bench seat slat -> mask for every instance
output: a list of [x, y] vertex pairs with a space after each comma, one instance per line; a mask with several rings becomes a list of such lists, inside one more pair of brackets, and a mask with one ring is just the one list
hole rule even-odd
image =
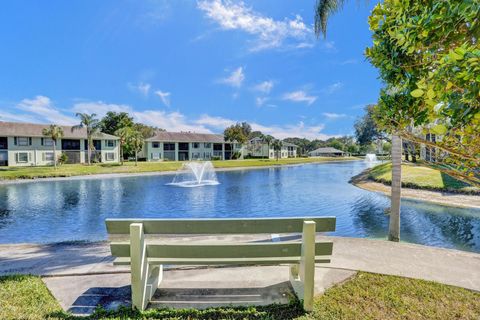
[[[172, 258], [148, 258], [147, 260], [149, 264], [156, 265], [164, 264], [169, 265], [250, 265], [273, 264], [291, 264], [300, 263], [300, 257], [263, 257], [261, 258], [224, 258], [206, 259]], [[123, 258], [116, 258], [113, 263], [115, 265], [130, 265], [130, 258], [121, 257]], [[324, 256], [318, 256], [314, 259], [316, 263], [329, 263], [331, 259], [328, 259]]]
[[273, 233], [291, 233], [302, 232], [303, 222], [308, 220], [316, 222], [316, 232], [328, 232], [335, 231], [336, 217], [303, 217], [301, 218], [262, 218], [240, 219], [202, 219], [198, 220], [190, 219], [106, 219], [106, 226], [109, 234], [129, 234], [129, 226], [133, 223], [143, 223], [144, 234], [250, 234]]
[[[298, 242], [278, 242], [274, 243], [238, 243], [194, 244], [147, 244], [147, 258], [166, 258], [177, 259], [175, 258], [203, 259], [226, 258], [226, 259], [239, 258], [257, 258], [274, 257], [278, 258], [283, 257], [293, 257], [301, 255], [301, 248], [302, 244]], [[116, 257], [130, 257], [130, 246], [129, 242], [113, 242], [110, 244], [112, 255]], [[324, 255], [331, 255], [333, 248], [333, 242], [317, 242], [315, 245], [315, 253], [317, 256]]]

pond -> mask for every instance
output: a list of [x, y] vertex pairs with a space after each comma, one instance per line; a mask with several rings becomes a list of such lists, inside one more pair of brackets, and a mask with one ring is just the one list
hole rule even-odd
[[[332, 235], [355, 237], [386, 238], [388, 227], [388, 217], [384, 212], [389, 206], [389, 198], [380, 194], [360, 189], [348, 183], [349, 179], [366, 168], [368, 164], [360, 161], [314, 164], [277, 168], [217, 172], [220, 185], [195, 188], [182, 188], [166, 185], [172, 181], [173, 175], [159, 175], [40, 181], [15, 184], [0, 185], [0, 243], [40, 243], [76, 240], [106, 240], [105, 218], [192, 218], [251, 217], [324, 216], [337, 216], [337, 230]], [[480, 252], [480, 210], [454, 208], [413, 201], [402, 200], [401, 219], [401, 240], [415, 243], [471, 251]]]

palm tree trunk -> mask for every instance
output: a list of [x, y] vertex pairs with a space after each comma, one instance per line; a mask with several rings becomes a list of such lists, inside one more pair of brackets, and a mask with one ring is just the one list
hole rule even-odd
[[91, 165], [91, 148], [90, 137], [88, 137], [87, 140], [87, 153], [88, 165]]
[[123, 157], [123, 144], [121, 140], [120, 141], [120, 146], [119, 144], [120, 154], [120, 160], [122, 166], [124, 164]]
[[391, 207], [390, 214], [389, 229], [388, 240], [397, 242], [400, 241], [400, 213], [401, 191], [401, 173], [402, 151], [402, 139], [396, 135], [392, 135], [392, 172], [391, 195]]
[[54, 160], [53, 158], [54, 164], [54, 169], [58, 168], [57, 167], [57, 163], [56, 148], [56, 142], [57, 141], [53, 140], [53, 146]]

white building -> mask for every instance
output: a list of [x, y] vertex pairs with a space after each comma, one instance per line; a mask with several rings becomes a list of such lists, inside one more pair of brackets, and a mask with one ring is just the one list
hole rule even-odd
[[145, 140], [145, 145], [143, 151], [143, 156], [149, 161], [176, 161], [199, 160], [229, 160], [242, 155], [242, 145], [235, 143], [225, 142], [223, 134], [206, 134], [186, 132], [172, 132], [160, 131], [155, 136]]
[[[86, 130], [85, 128], [73, 130], [71, 126], [59, 126], [63, 128], [64, 135], [62, 139], [57, 140], [56, 147], [56, 155], [53, 151], [53, 140], [43, 135], [42, 131], [50, 125], [44, 124], [5, 122], [0, 122], [0, 166], [34, 166], [53, 165], [54, 159], [58, 159], [63, 152], [69, 157], [67, 163], [87, 163], [87, 150], [88, 146]], [[92, 162], [117, 163], [120, 158], [118, 137], [102, 133], [96, 133], [93, 140], [96, 149], [92, 153]]]
[[[257, 137], [248, 141], [247, 145], [243, 149], [243, 157], [258, 158], [265, 158], [272, 159], [276, 158], [276, 152], [274, 149], [272, 142], [269, 146], [261, 137]], [[279, 153], [278, 158], [292, 158], [297, 156], [297, 151], [298, 147], [296, 145], [286, 142], [282, 142], [282, 147]]]

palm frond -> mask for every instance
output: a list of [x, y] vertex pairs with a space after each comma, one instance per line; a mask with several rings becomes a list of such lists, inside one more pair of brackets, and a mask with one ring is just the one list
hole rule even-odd
[[317, 0], [315, 7], [314, 26], [314, 30], [317, 37], [323, 36], [326, 37], [327, 25], [328, 20], [329, 16], [337, 12], [342, 8], [346, 1], [347, 0]]

